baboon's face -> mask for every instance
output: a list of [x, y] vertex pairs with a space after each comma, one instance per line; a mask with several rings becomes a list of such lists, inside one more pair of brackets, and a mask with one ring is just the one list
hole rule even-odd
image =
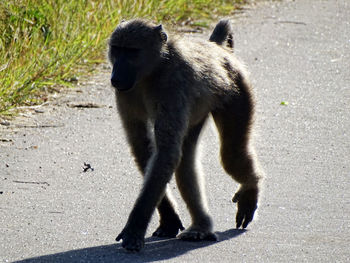
[[138, 68], [137, 65], [138, 56], [140, 55], [140, 49], [123, 47], [115, 46], [111, 46], [110, 54], [113, 61], [113, 68], [111, 76], [111, 82], [112, 86], [116, 88], [120, 91], [124, 91], [129, 90], [134, 87], [136, 80]]
[[130, 90], [135, 87], [138, 81], [150, 74], [158, 62], [163, 44], [166, 42], [166, 34], [162, 31], [162, 27], [153, 25], [140, 20], [133, 20], [128, 22], [122, 22], [113, 33], [110, 39], [109, 46], [109, 59], [113, 66], [111, 77], [111, 85], [120, 91], [125, 91]]

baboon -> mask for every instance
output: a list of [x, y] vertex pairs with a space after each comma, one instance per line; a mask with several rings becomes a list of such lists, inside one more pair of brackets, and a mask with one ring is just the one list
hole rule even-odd
[[[216, 26], [209, 40], [179, 37], [170, 40], [162, 26], [142, 19], [134, 19], [121, 22], [112, 34], [109, 41], [109, 59], [113, 67], [110, 84], [115, 88], [117, 107], [133, 154], [137, 165], [144, 178], [144, 183], [124, 228], [115, 240], [122, 240], [122, 246], [129, 251], [139, 251], [144, 245], [144, 236], [153, 212], [157, 207], [160, 218], [160, 225], [152, 235], [160, 237], [175, 237], [180, 230], [179, 239], [192, 241], [217, 239], [209, 213], [202, 180], [197, 168], [196, 157], [196, 148], [198, 139], [203, 126], [211, 113], [218, 130], [221, 144], [220, 149], [222, 164], [226, 172], [241, 185], [232, 201], [237, 203], [236, 228], [246, 228], [253, 218], [257, 205], [259, 189], [259, 181], [262, 176], [258, 168], [254, 150], [250, 142], [255, 104], [245, 68], [233, 54], [232, 30], [228, 20], [221, 20]], [[177, 185], [191, 215], [192, 224], [185, 230], [169, 195], [167, 185], [174, 173]]]

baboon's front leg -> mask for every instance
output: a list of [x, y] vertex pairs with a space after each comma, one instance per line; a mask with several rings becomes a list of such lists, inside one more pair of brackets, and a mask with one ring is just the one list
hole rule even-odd
[[205, 121], [204, 119], [202, 122], [191, 128], [187, 134], [183, 144], [183, 152], [181, 161], [176, 171], [176, 181], [181, 194], [189, 210], [192, 220], [191, 226], [181, 233], [178, 238], [189, 241], [212, 240], [217, 240], [217, 236], [213, 232], [213, 227], [212, 220], [209, 214], [203, 179], [200, 170], [197, 166], [199, 165], [196, 161], [196, 149], [198, 138]]
[[138, 251], [144, 246], [144, 237], [148, 224], [157, 205], [161, 200], [165, 193], [167, 183], [169, 182], [174, 171], [179, 162], [181, 154], [181, 149], [183, 137], [186, 129], [186, 121], [182, 121], [181, 117], [173, 120], [170, 118], [173, 116], [167, 116], [164, 111], [164, 117], [162, 113], [157, 119], [154, 130], [155, 138], [155, 151], [150, 159], [146, 169], [144, 185], [129, 216], [127, 223], [123, 230], [118, 236], [116, 240], [123, 239], [122, 246], [126, 249], [132, 251]]
[[[142, 174], [145, 175], [146, 167], [151, 157], [154, 150], [154, 144], [150, 138], [149, 132], [147, 128], [147, 124], [139, 120], [134, 120], [129, 117], [123, 121], [125, 129], [127, 133], [128, 140], [137, 165]], [[183, 230], [184, 228], [181, 221], [179, 216], [176, 211], [174, 201], [172, 201], [171, 194], [170, 190], [167, 190], [164, 196], [159, 204], [157, 208], [159, 213], [160, 219], [160, 225], [153, 234], [153, 236], [164, 237], [174, 237], [178, 234], [179, 230]]]

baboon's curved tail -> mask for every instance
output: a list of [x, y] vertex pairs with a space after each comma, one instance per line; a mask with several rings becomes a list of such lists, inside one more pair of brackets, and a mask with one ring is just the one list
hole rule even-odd
[[219, 45], [223, 45], [225, 41], [227, 47], [233, 49], [234, 45], [233, 38], [233, 34], [230, 22], [228, 19], [223, 19], [222, 21], [221, 19], [214, 29], [209, 39], [209, 41], [217, 43]]

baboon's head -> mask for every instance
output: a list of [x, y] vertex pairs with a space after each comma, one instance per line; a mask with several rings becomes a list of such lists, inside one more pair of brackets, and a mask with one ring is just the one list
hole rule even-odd
[[152, 73], [161, 58], [162, 49], [167, 40], [167, 35], [163, 30], [162, 25], [156, 25], [145, 20], [135, 19], [136, 20], [125, 21], [120, 23], [112, 34], [109, 41], [109, 59], [113, 66], [111, 81], [112, 85], [120, 91], [126, 91], [131, 89], [143, 78]]

